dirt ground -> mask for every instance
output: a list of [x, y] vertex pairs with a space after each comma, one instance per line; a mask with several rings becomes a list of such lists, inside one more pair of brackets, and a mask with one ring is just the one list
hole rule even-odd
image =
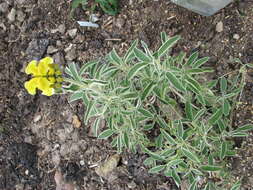
[[[58, 179], [56, 174], [63, 176], [66, 190], [70, 190], [73, 187], [82, 190], [121, 190], [125, 189], [148, 190], [166, 190], [177, 189], [172, 180], [161, 175], [152, 175], [147, 172], [148, 168], [143, 165], [143, 160], [147, 157], [140, 153], [135, 154], [128, 152], [122, 154], [113, 173], [107, 178], [103, 178], [97, 174], [95, 170], [99, 164], [117, 152], [111, 147], [109, 141], [97, 140], [90, 132], [90, 127], [81, 123], [85, 109], [80, 102], [69, 104], [67, 100], [68, 95], [56, 95], [49, 97], [39, 95], [32, 96], [27, 93], [23, 85], [27, 78], [24, 69], [28, 62], [33, 59], [39, 59], [47, 55], [51, 56], [63, 67], [70, 62], [83, 63], [94, 58], [106, 55], [114, 47], [121, 55], [135, 38], [145, 41], [153, 50], [159, 46], [160, 31], [164, 31], [171, 36], [178, 34], [182, 36], [180, 43], [174, 48], [172, 52], [186, 51], [189, 55], [193, 50], [198, 50], [202, 56], [210, 56], [209, 65], [213, 67], [216, 72], [214, 78], [239, 68], [239, 64], [231, 61], [235, 58], [239, 58], [243, 63], [253, 63], [253, 0], [237, 0], [211, 17], [203, 17], [179, 7], [166, 0], [120, 0], [120, 13], [113, 17], [105, 14], [99, 10], [95, 11], [98, 18], [99, 28], [90, 28], [80, 27], [76, 21], [80, 20], [84, 21], [88, 19], [90, 12], [79, 8], [75, 10], [73, 17], [70, 16], [70, 1], [56, 0], [0, 0], [0, 141], [0, 190], [54, 190]], [[240, 149], [237, 156], [229, 161], [234, 179], [243, 178], [243, 190], [253, 190], [253, 134], [246, 138], [236, 140], [236, 146]], [[252, 121], [253, 109], [253, 82], [253, 73], [249, 70], [246, 86], [240, 100], [243, 104], [236, 110], [234, 126], [240, 125]]]

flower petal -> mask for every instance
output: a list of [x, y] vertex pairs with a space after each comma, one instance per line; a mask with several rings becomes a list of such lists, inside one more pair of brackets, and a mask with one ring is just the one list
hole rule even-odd
[[26, 82], [25, 83], [24, 85], [29, 94], [34, 95], [36, 94], [36, 90], [38, 83], [38, 78], [32, 78], [32, 79]]
[[50, 57], [46, 57], [42, 59], [39, 61], [38, 68], [38, 70], [41, 76], [46, 76], [48, 74], [49, 68], [49, 64], [52, 64], [53, 63], [53, 59]]
[[38, 71], [37, 62], [38, 61], [34, 60], [30, 62], [27, 66], [25, 70], [25, 73], [28, 74], [32, 74], [35, 75], [33, 76], [38, 75]]
[[45, 95], [49, 96], [53, 95], [54, 90], [51, 84], [52, 84], [48, 79], [44, 77], [40, 77], [39, 80], [38, 85], [38, 89], [39, 89], [41, 90], [43, 95]]

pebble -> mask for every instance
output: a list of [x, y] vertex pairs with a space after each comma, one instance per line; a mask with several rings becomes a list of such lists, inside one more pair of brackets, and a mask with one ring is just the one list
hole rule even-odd
[[8, 11], [8, 4], [5, 2], [4, 2], [0, 4], [0, 12], [5, 13]]
[[73, 39], [76, 35], [77, 33], [77, 29], [76, 28], [74, 29], [68, 30], [68, 32], [67, 32], [69, 36]]
[[233, 37], [236, 41], [237, 40], [241, 37], [237, 34], [234, 34]]
[[52, 54], [58, 51], [58, 49], [53, 46], [48, 46], [47, 50], [47, 54]]
[[66, 26], [64, 24], [60, 24], [58, 27], [58, 31], [62, 34], [64, 34], [66, 30]]
[[34, 122], [35, 123], [41, 120], [42, 116], [38, 114], [36, 115], [35, 116], [33, 120]]
[[63, 65], [65, 62], [64, 58], [61, 52], [59, 52], [53, 55], [54, 63], [58, 64], [59, 65]]
[[68, 61], [74, 61], [72, 60], [76, 59], [77, 55], [76, 53], [76, 49], [77, 48], [73, 47], [73, 45], [71, 45], [65, 49], [66, 55], [65, 54], [65, 59]]
[[120, 29], [124, 26], [125, 22], [126, 21], [122, 18], [117, 18], [119, 19], [116, 19], [115, 25]]
[[10, 12], [7, 16], [7, 17], [10, 22], [14, 22], [15, 21], [16, 13], [16, 9], [14, 8], [12, 8]]
[[79, 116], [74, 115], [73, 118], [72, 123], [75, 128], [80, 128], [81, 126], [81, 122], [78, 117]]
[[26, 16], [25, 13], [21, 12], [23, 11], [18, 10], [17, 13], [17, 19], [19, 22], [23, 22], [24, 21]]
[[80, 163], [81, 166], [84, 166], [85, 164], [84, 160], [81, 160]]
[[222, 32], [224, 28], [223, 27], [223, 22], [221, 21], [217, 23], [216, 28], [216, 32], [220, 33], [221, 32]]

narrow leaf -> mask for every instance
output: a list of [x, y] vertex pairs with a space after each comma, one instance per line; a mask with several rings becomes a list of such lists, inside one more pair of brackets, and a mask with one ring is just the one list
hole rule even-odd
[[148, 56], [143, 52], [137, 48], [134, 48], [134, 52], [136, 56], [140, 61], [148, 63], [152, 61], [152, 58]]
[[168, 79], [175, 88], [179, 90], [184, 92], [185, 90], [185, 89], [183, 85], [173, 73], [169, 72], [167, 72], [166, 75]]
[[196, 51], [193, 53], [192, 53], [188, 59], [187, 63], [185, 64], [189, 66], [190, 66], [197, 60], [198, 56], [198, 52]]
[[84, 92], [82, 91], [79, 91], [75, 92], [70, 96], [69, 101], [70, 103], [80, 99], [82, 99], [83, 95]]
[[196, 154], [192, 152], [187, 149], [182, 147], [181, 149], [183, 154], [185, 155], [183, 156], [185, 156], [191, 160], [195, 162], [201, 163], [200, 162], [200, 161], [197, 156], [198, 155], [194, 155]]
[[160, 165], [156, 166], [148, 170], [150, 171], [147, 172], [152, 173], [158, 173], [163, 170], [166, 166], [164, 165]]
[[163, 129], [160, 129], [161, 132], [163, 136], [169, 143], [169, 144], [173, 145], [177, 144], [175, 140]]
[[85, 111], [84, 120], [86, 126], [88, 123], [89, 118], [91, 114], [92, 109], [94, 105], [94, 101], [89, 101], [86, 112]]
[[226, 155], [227, 149], [227, 143], [225, 142], [224, 141], [221, 145], [220, 158], [220, 159], [224, 159]]
[[220, 89], [223, 94], [225, 94], [227, 89], [227, 81], [225, 77], [222, 77], [220, 80]]
[[145, 100], [151, 93], [152, 92], [154, 87], [155, 87], [155, 83], [151, 82], [144, 88], [142, 95], [141, 93], [141, 100]]
[[227, 116], [229, 115], [230, 111], [231, 108], [229, 103], [227, 99], [223, 99], [223, 106], [222, 107], [223, 113], [226, 117]]
[[109, 55], [110, 60], [115, 63], [119, 65], [122, 65], [123, 63], [122, 59], [121, 59], [115, 50], [114, 48]]
[[216, 111], [210, 118], [209, 121], [208, 121], [210, 125], [212, 125], [216, 123], [222, 116], [223, 113], [221, 108], [217, 110]]
[[190, 101], [187, 101], [185, 105], [185, 110], [187, 118], [192, 121], [193, 119], [193, 109]]
[[139, 112], [143, 114], [145, 116], [149, 118], [153, 118], [154, 116], [151, 112], [145, 109], [141, 108], [139, 108], [138, 111]]
[[135, 40], [132, 44], [130, 48], [128, 49], [124, 57], [124, 59], [125, 63], [129, 61], [131, 59], [131, 55], [135, 54], [134, 53], [134, 49], [136, 48], [138, 41], [139, 40]]
[[200, 170], [201, 169], [205, 171], [213, 172], [214, 171], [218, 171], [222, 169], [222, 168], [218, 166], [208, 165], [202, 165], [204, 166], [200, 166]]
[[175, 170], [174, 168], [172, 171], [172, 176], [177, 186], [180, 187], [181, 181], [181, 180], [178, 174]]
[[99, 134], [98, 138], [101, 139], [106, 139], [113, 135], [114, 133], [114, 131], [110, 129], [108, 129]]
[[209, 57], [206, 57], [202, 58], [194, 62], [192, 66], [193, 68], [197, 68], [201, 66], [206, 63], [209, 59]]
[[129, 71], [127, 75], [127, 79], [129, 80], [133, 78], [140, 70], [147, 66], [147, 63], [143, 62], [139, 63], [138, 63], [132, 67]]
[[176, 43], [180, 38], [180, 36], [175, 36], [171, 38], [169, 38], [164, 44], [163, 42], [162, 46], [158, 49], [157, 54], [158, 57], [162, 57], [175, 43], [176, 45]]
[[247, 124], [245, 125], [240, 127], [235, 130], [238, 132], [244, 132], [251, 131], [253, 129], [253, 125], [251, 124]]

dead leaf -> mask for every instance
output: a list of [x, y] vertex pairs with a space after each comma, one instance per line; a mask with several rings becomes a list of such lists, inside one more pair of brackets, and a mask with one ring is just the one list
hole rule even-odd
[[80, 128], [81, 126], [81, 122], [78, 117], [79, 116], [74, 115], [72, 119], [72, 123], [75, 128]]

